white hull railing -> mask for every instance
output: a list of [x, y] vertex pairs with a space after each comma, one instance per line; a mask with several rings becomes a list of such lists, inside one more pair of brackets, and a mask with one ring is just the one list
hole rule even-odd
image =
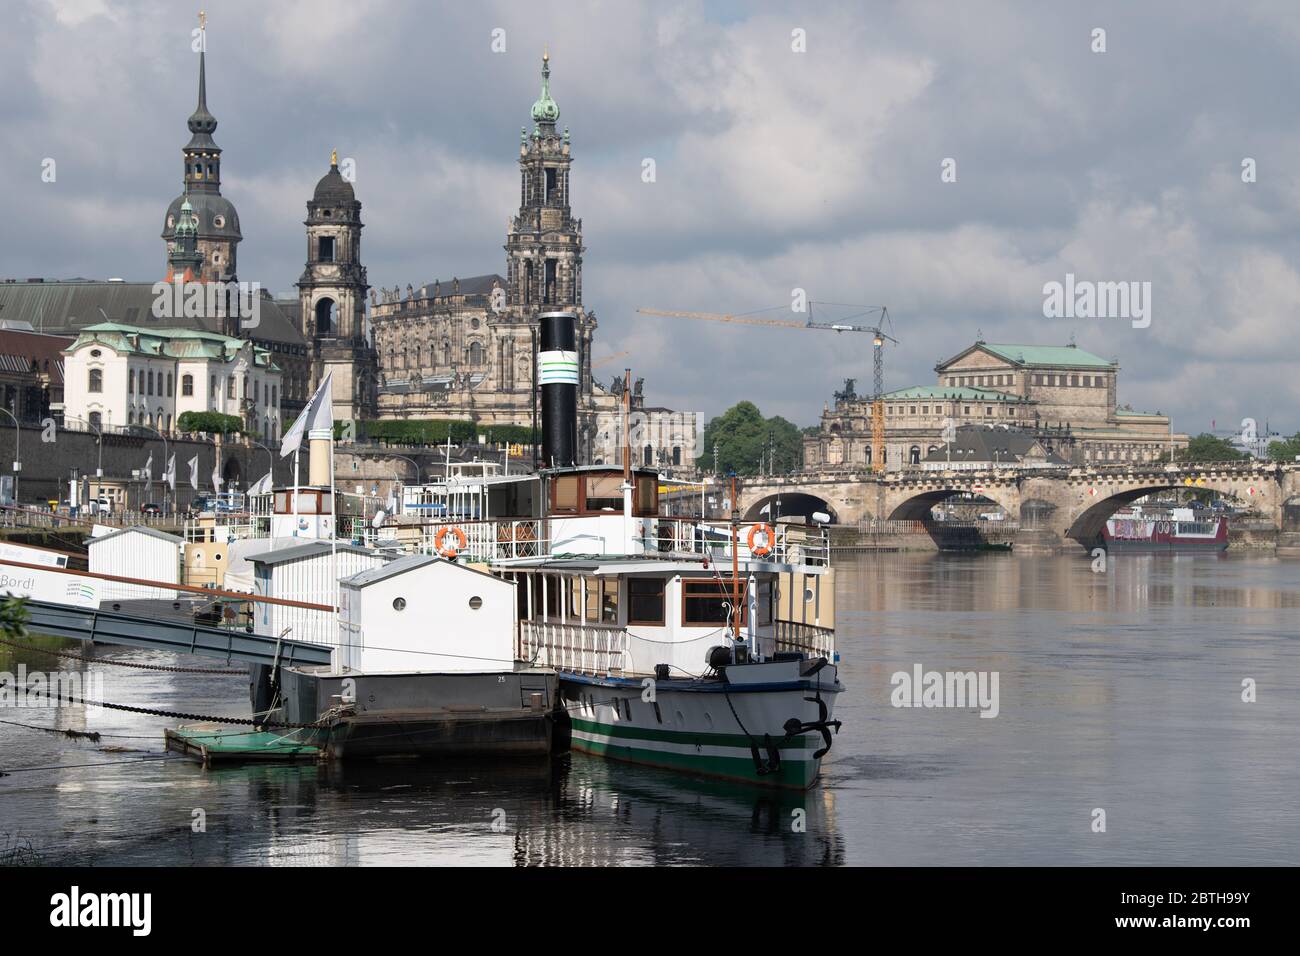
[[481, 561], [506, 561], [536, 558], [548, 554], [548, 544], [543, 535], [542, 521], [535, 520], [466, 521], [447, 520], [424, 524], [420, 550], [427, 554], [437, 554], [437, 535], [441, 529], [458, 528], [465, 536], [465, 545], [461, 548], [459, 538], [449, 530], [443, 539], [443, 547], [456, 547], [461, 557]]
[[777, 620], [775, 624], [775, 652], [796, 652], [823, 657], [833, 661], [835, 650], [835, 633], [833, 629], [793, 621]]
[[[755, 535], [755, 549], [766, 547], [770, 549], [767, 554], [754, 554], [748, 541], [753, 522], [740, 526], [737, 552], [741, 559], [767, 560], [783, 564], [798, 564], [823, 567], [829, 564], [829, 541], [825, 530], [819, 527], [779, 524], [771, 525], [773, 540], [767, 540], [766, 532]], [[702, 555], [717, 560], [731, 559], [731, 528], [729, 523], [665, 518], [661, 517], [655, 522], [653, 531], [642, 541], [647, 552], [668, 555]]]
[[520, 621], [518, 659], [538, 666], [591, 675], [603, 675], [622, 672], [625, 668], [628, 638], [627, 632], [624, 628], [571, 623]]

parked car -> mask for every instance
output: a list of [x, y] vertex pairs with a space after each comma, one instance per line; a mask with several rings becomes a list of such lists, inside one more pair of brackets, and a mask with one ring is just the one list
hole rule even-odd
[[152, 502], [142, 504], [140, 511], [141, 515], [149, 515], [154, 516], [159, 515], [163, 512], [161, 507], [158, 503]]

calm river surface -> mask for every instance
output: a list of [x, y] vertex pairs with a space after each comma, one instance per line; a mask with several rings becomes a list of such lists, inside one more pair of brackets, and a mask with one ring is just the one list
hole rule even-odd
[[[1300, 864], [1300, 637], [1300, 563], [1255, 556], [1117, 557], [1103, 574], [1081, 553], [1057, 558], [903, 554], [842, 559], [837, 581], [842, 678], [847, 686], [835, 714], [846, 723], [824, 765], [824, 782], [806, 795], [782, 796], [700, 782], [575, 755], [549, 763], [508, 766], [401, 764], [338, 768], [259, 766], [205, 771], [188, 760], [161, 758], [164, 719], [101, 711], [0, 708], [0, 720], [101, 732], [97, 745], [0, 723], [0, 811], [0, 857], [49, 864], [788, 864]], [[238, 714], [247, 707], [245, 680], [237, 676], [178, 675], [64, 662], [102, 674], [104, 699], [181, 711]], [[925, 670], [998, 672], [999, 715], [985, 720], [973, 709], [894, 708], [889, 678], [918, 664]], [[0, 671], [52, 668], [48, 657], [0, 647]], [[99, 657], [212, 667], [202, 659], [99, 648]], [[1106, 810], [1106, 833], [1092, 832], [1094, 807]], [[1256, 681], [1256, 702], [1241, 701], [1246, 678]], [[194, 832], [195, 810], [206, 818], [206, 832]]]

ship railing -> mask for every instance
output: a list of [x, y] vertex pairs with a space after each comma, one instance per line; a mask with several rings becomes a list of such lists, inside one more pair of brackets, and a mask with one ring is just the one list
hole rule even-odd
[[538, 666], [592, 675], [621, 674], [625, 667], [628, 645], [628, 634], [625, 628], [571, 623], [532, 621], [520, 621], [518, 638], [518, 658]]
[[[430, 555], [449, 548], [455, 548], [460, 557], [472, 560], [497, 562], [525, 560], [545, 556], [549, 550], [549, 542], [546, 538], [542, 521], [536, 519], [504, 520], [445, 520], [429, 522], [422, 525], [421, 550]], [[464, 545], [452, 529], [458, 529], [464, 537]]]
[[[740, 525], [737, 540], [737, 556], [742, 559], [765, 560], [777, 563], [824, 567], [829, 564], [829, 539], [825, 529], [818, 526], [760, 523], [750, 523]], [[668, 555], [700, 555], [715, 560], [730, 560], [732, 556], [732, 532], [729, 522], [714, 522], [660, 517], [653, 525], [650, 534], [642, 539], [646, 552]]]
[[775, 651], [780, 652], [799, 652], [815, 657], [823, 657], [833, 661], [835, 652], [835, 633], [833, 629], [800, 622], [777, 620], [775, 624]]

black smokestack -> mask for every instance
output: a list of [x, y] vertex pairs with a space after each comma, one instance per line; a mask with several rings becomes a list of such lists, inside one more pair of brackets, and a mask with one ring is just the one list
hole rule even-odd
[[579, 383], [579, 363], [576, 341], [576, 315], [569, 312], [549, 312], [540, 315], [541, 337], [538, 367], [542, 396], [543, 461], [545, 467], [571, 466], [577, 463], [577, 394]]

